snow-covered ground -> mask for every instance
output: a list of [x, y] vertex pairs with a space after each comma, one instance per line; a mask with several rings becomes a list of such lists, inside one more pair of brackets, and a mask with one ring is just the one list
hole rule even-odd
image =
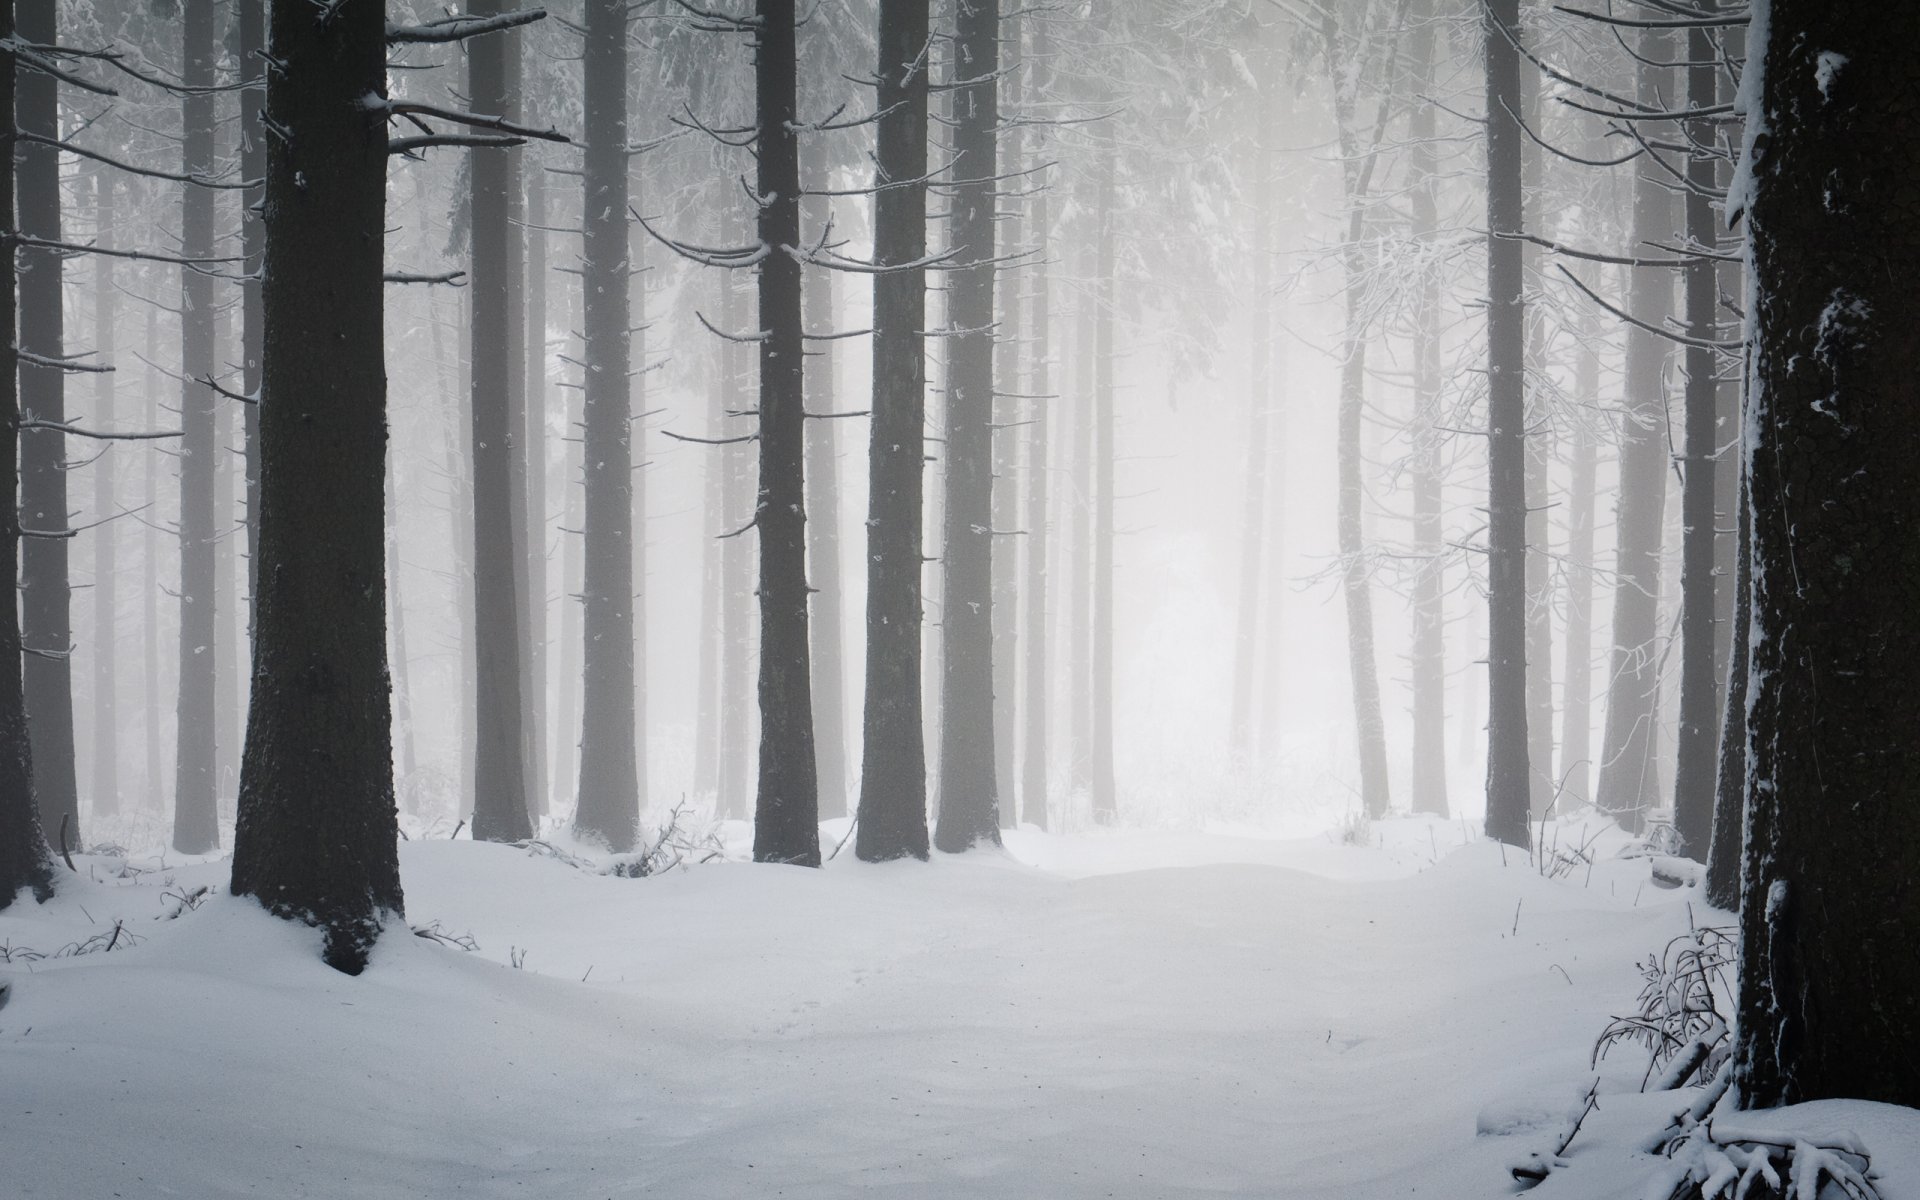
[[[1286, 840], [1227, 834], [1010, 835], [1007, 850], [872, 867], [842, 856], [820, 871], [719, 861], [637, 881], [603, 876], [515, 847], [415, 839], [401, 848], [409, 921], [477, 941], [471, 953], [400, 933], [384, 938], [366, 975], [347, 979], [319, 964], [316, 935], [219, 893], [168, 921], [192, 888], [225, 885], [224, 861], [164, 865], [88, 856], [49, 906], [18, 903], [0, 915], [0, 981], [0, 1194], [9, 1197], [835, 1197], [876, 1190], [912, 1197], [1471, 1197], [1509, 1194], [1507, 1163], [1550, 1142], [1593, 1080], [1586, 1056], [1606, 1018], [1633, 1005], [1640, 961], [1688, 926], [1691, 891], [1661, 891], [1603, 835], [1594, 865], [1552, 878], [1455, 823], [1404, 818], [1358, 832]], [[1619, 1151], [1674, 1101], [1633, 1096], [1646, 1060], [1625, 1049], [1606, 1062], [1594, 1144], [1629, 1169], [1550, 1177], [1539, 1196], [1631, 1196], [1656, 1160], [1627, 1161]], [[27, 961], [115, 929], [125, 929], [113, 952]], [[1920, 1143], [1907, 1111], [1893, 1110], [1889, 1133]]]

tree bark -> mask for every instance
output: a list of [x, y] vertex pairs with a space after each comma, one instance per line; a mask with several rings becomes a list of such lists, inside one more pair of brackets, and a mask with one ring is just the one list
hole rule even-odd
[[[264, 180], [266, 169], [266, 136], [260, 122], [265, 98], [265, 12], [263, 0], [241, 0], [236, 4], [239, 64], [244, 86], [238, 97], [240, 114], [239, 132], [242, 179], [250, 181]], [[242, 325], [242, 394], [257, 397], [260, 387], [264, 333], [259, 272], [264, 251], [265, 225], [258, 209], [264, 198], [263, 185], [242, 191], [241, 233], [247, 276], [241, 283]], [[251, 645], [255, 622], [254, 603], [258, 587], [258, 528], [259, 492], [258, 403], [243, 405], [242, 421], [245, 512], [243, 517], [247, 552], [247, 638]]]
[[999, 40], [999, 0], [971, 0], [956, 7], [953, 57], [955, 182], [952, 186], [952, 241], [959, 258], [948, 278], [949, 327], [944, 460], [941, 738], [938, 810], [933, 844], [945, 852], [962, 852], [981, 842], [999, 843], [993, 688], [992, 496], [992, 426], [995, 350], [994, 317], [996, 233]]
[[922, 56], [930, 31], [929, 0], [880, 0], [877, 63], [879, 124], [876, 166], [874, 261], [891, 269], [874, 277], [871, 421], [868, 461], [866, 648], [861, 777], [855, 852], [865, 862], [929, 856], [926, 816], [926, 767], [922, 699], [923, 566], [926, 288], [924, 269], [913, 265], [925, 256], [927, 191], [921, 182], [927, 169], [928, 79]]
[[[31, 740], [20, 671], [0, 669], [0, 911], [10, 906], [22, 889], [30, 889], [38, 901], [53, 897], [52, 862], [35, 803]], [[16, 499], [19, 480], [19, 404], [17, 351], [10, 339], [0, 339], [0, 662], [20, 663], [22, 651], [19, 604], [20, 510]], [[16, 60], [8, 48], [15, 33], [14, 0], [0, 0], [0, 128], [13, 128], [16, 108]], [[0, 230], [10, 238], [15, 232], [15, 155], [0, 155]], [[0, 329], [14, 329], [17, 315], [15, 255], [0, 255]]]
[[[173, 849], [182, 853], [203, 855], [219, 845], [217, 798], [217, 679], [222, 649], [217, 634], [218, 577], [216, 475], [218, 470], [217, 395], [206, 382], [215, 370], [214, 279], [201, 271], [182, 270], [182, 438], [180, 468], [180, 659]], [[215, 82], [214, 0], [184, 0], [182, 10], [183, 82], [190, 87], [211, 87]], [[212, 93], [196, 92], [184, 96], [182, 173], [206, 177], [214, 175], [215, 105]], [[182, 255], [190, 259], [211, 257], [214, 245], [214, 192], [202, 187], [182, 188]]]
[[[721, 708], [717, 813], [728, 819], [745, 819], [749, 815], [747, 782], [752, 759], [749, 693], [753, 650], [751, 557], [744, 530], [753, 513], [752, 454], [744, 445], [729, 445], [721, 449], [724, 526], [721, 545], [722, 596], [719, 704]], [[741, 422], [734, 419], [750, 407], [746, 397], [747, 353], [739, 343], [725, 342], [720, 346], [723, 382], [719, 391], [721, 406], [716, 436], [739, 435]], [[723, 281], [722, 328], [733, 332], [748, 328], [744, 290], [730, 275]]]
[[269, 147], [266, 189], [260, 543], [255, 673], [235, 835], [232, 891], [256, 897], [273, 913], [323, 928], [327, 963], [357, 975], [383, 923], [402, 914], [392, 773], [383, 575], [386, 414], [382, 279], [387, 155], [385, 121], [363, 99], [386, 94], [383, 6], [345, 4], [322, 22], [306, 0], [273, 0], [267, 114], [278, 127], [296, 132]]
[[1913, 464], [1920, 455], [1920, 301], [1911, 284], [1920, 268], [1920, 163], [1902, 150], [1920, 138], [1920, 74], [1911, 50], [1920, 37], [1920, 7], [1773, 0], [1769, 35], [1755, 39], [1749, 68], [1764, 71], [1753, 120], [1764, 129], [1748, 157], [1754, 180], [1746, 217], [1753, 274], [1747, 475], [1752, 515], [1752, 616], [1746, 852], [1734, 1085], [1744, 1108], [1843, 1097], [1920, 1107], [1920, 891], [1912, 883], [1920, 850], [1920, 781], [1911, 768], [1912, 729], [1920, 709], [1919, 528], [1911, 519]]
[[548, 487], [546, 419], [547, 390], [546, 351], [548, 259], [546, 172], [538, 156], [525, 147], [520, 150], [523, 172], [525, 283], [520, 293], [523, 369], [521, 395], [525, 564], [529, 634], [528, 680], [529, 726], [533, 751], [528, 765], [532, 777], [535, 813], [543, 816], [550, 808], [547, 767], [552, 756], [548, 698], [549, 665], [548, 570]]
[[585, 141], [583, 203], [584, 462], [583, 635], [585, 647], [576, 829], [623, 853], [632, 850], [638, 835], [639, 787], [635, 737], [635, 670], [633, 472], [629, 386], [630, 342], [627, 128], [627, 5], [625, 0], [589, 0], [585, 13], [584, 76]]
[[1521, 243], [1512, 237], [1524, 229], [1519, 113], [1518, 0], [1487, 0], [1484, 31], [1486, 63], [1488, 258], [1489, 574], [1489, 736], [1486, 835], [1507, 844], [1524, 847], [1530, 843], [1530, 788], [1527, 687], [1525, 308]]

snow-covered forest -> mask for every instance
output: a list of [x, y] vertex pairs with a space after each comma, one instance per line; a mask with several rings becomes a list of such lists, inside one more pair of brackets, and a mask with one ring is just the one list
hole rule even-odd
[[1911, 497], [1920, 432], [1920, 6], [1841, 0], [707, 0], [0, 0], [0, 294], [9, 363], [0, 368], [0, 675], [0, 1197], [1064, 1197], [1513, 1195], [1576, 1200], [1920, 1199], [1920, 529]]

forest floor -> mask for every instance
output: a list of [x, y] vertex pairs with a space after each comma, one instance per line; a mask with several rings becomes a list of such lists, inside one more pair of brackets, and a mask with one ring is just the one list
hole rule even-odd
[[[1062, 837], [1021, 830], [1002, 851], [868, 867], [844, 854], [821, 871], [720, 861], [642, 879], [611, 878], [523, 848], [442, 840], [405, 842], [401, 855], [409, 921], [478, 943], [472, 953], [395, 930], [358, 979], [322, 967], [314, 934], [224, 895], [227, 864], [84, 856], [53, 902], [0, 912], [0, 1109], [0, 1195], [24, 1198], [187, 1197], [835, 1197], [876, 1190], [911, 1197], [1478, 1197], [1510, 1194], [1508, 1163], [1553, 1143], [1591, 1084], [1590, 1047], [1610, 1015], [1631, 1010], [1642, 981], [1637, 965], [1694, 922], [1726, 923], [1693, 893], [1651, 887], [1646, 860], [1613, 858], [1622, 838], [1562, 828], [1563, 847], [1590, 840], [1595, 862], [1548, 872], [1448, 821], [1397, 818], [1343, 839], [1114, 832]], [[1632, 1196], [1660, 1160], [1618, 1151], [1675, 1102], [1636, 1094], [1647, 1056], [1629, 1045], [1604, 1061], [1595, 1149], [1610, 1164], [1575, 1187], [1556, 1174], [1539, 1196]], [[53, 954], [101, 938], [118, 940], [112, 953]], [[168, 920], [201, 885], [215, 892]]]

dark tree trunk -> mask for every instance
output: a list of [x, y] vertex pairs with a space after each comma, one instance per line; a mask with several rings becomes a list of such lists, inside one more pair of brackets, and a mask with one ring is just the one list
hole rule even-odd
[[[1549, 334], [1544, 304], [1527, 308], [1524, 323], [1527, 414], [1524, 457], [1527, 511], [1525, 525], [1527, 609], [1526, 667], [1528, 716], [1529, 810], [1535, 821], [1558, 812], [1553, 739], [1555, 710], [1552, 682], [1552, 664], [1555, 573], [1551, 555], [1551, 472], [1556, 426], [1553, 398], [1548, 387], [1535, 382], [1548, 379]], [[1546, 158], [1538, 142], [1523, 134], [1520, 142], [1522, 209], [1528, 197], [1542, 197]], [[1529, 129], [1543, 129], [1540, 111], [1541, 73], [1529, 63], [1519, 72], [1520, 111]], [[1521, 244], [1522, 284], [1540, 278], [1541, 247]], [[1545, 7], [1536, 0], [1523, 0], [1523, 11]]]
[[756, 0], [756, 68], [758, 237], [769, 252], [759, 265], [760, 380], [758, 426], [759, 488], [754, 517], [759, 549], [760, 656], [758, 694], [761, 727], [755, 819], [754, 860], [819, 866], [818, 805], [809, 642], [804, 459], [805, 433], [801, 263], [793, 256], [800, 246], [795, 0]]
[[[95, 816], [119, 812], [118, 652], [117, 524], [99, 526], [93, 533], [93, 768], [91, 788]], [[116, 361], [114, 259], [105, 254], [94, 256], [93, 350], [104, 364]], [[119, 511], [116, 498], [119, 458], [111, 443], [94, 464], [94, 519], [109, 520]], [[102, 166], [93, 171], [97, 246], [114, 247], [114, 180], [110, 169]], [[95, 422], [102, 428], [114, 427], [116, 373], [95, 374]]]
[[[1560, 789], [1557, 811], [1563, 815], [1591, 803], [1591, 734], [1593, 566], [1597, 448], [1593, 432], [1583, 420], [1576, 420], [1572, 432], [1572, 459], [1568, 495], [1568, 531], [1564, 685], [1562, 707], [1562, 734], [1556, 781]], [[1575, 372], [1575, 403], [1599, 407], [1599, 359], [1592, 342], [1599, 331], [1584, 329]]]
[[[993, 660], [992, 683], [995, 738], [995, 786], [1001, 830], [1017, 829], [1019, 805], [1015, 767], [1020, 694], [1016, 683], [1019, 658], [1018, 554], [1020, 429], [1016, 411], [1019, 401], [1018, 377], [1026, 350], [1020, 343], [1022, 269], [1011, 268], [997, 272], [995, 381], [990, 430], [992, 457], [991, 529], [992, 629]], [[1024, 169], [1022, 129], [1016, 125], [1006, 129], [1002, 171], [1017, 178]], [[1005, 246], [1020, 247], [1024, 234], [1017, 200], [999, 217], [1003, 227], [998, 239]], [[1003, 23], [1002, 38], [1018, 47], [1018, 19], [1010, 14]]]
[[[1658, 618], [1669, 440], [1666, 395], [1667, 342], [1657, 335], [1632, 326], [1626, 331], [1625, 396], [1619, 463], [1612, 643], [1607, 709], [1596, 797], [1597, 805], [1629, 829], [1639, 831], [1649, 810], [1658, 805], [1656, 712], [1659, 686]], [[1633, 209], [1633, 245], [1659, 245], [1671, 237], [1672, 200], [1660, 167], [1642, 160], [1636, 167]], [[1652, 107], [1671, 103], [1670, 71], [1645, 64], [1669, 61], [1674, 51], [1669, 34], [1650, 30], [1640, 38], [1637, 101]], [[1626, 305], [1637, 319], [1657, 327], [1672, 307], [1672, 278], [1663, 268], [1633, 271]]]
[[632, 850], [638, 834], [639, 790], [635, 735], [635, 670], [633, 472], [629, 402], [630, 338], [627, 128], [627, 5], [624, 0], [589, 0], [585, 15], [583, 102], [585, 107], [583, 304], [585, 509], [583, 579], [584, 670], [576, 828], [621, 852]]
[[[1440, 269], [1434, 265], [1421, 272], [1414, 315], [1414, 414], [1410, 460], [1414, 545], [1420, 558], [1413, 591], [1411, 810], [1445, 816], [1449, 811], [1446, 770], [1444, 543], [1442, 517], [1442, 454], [1445, 436], [1440, 432], [1443, 377], [1441, 322], [1442, 304]], [[1439, 236], [1435, 106], [1422, 103], [1411, 108], [1409, 135], [1411, 237], [1422, 247], [1431, 247]], [[1410, 55], [1426, 87], [1431, 87], [1436, 72], [1435, 31], [1430, 6], [1422, 0], [1410, 15]]]
[[[519, 284], [518, 232], [510, 224], [510, 199], [515, 190], [513, 156], [504, 148], [471, 151], [471, 386], [476, 684], [473, 838], [511, 842], [531, 835], [525, 665], [528, 623], [524, 606], [524, 557], [516, 534], [524, 523], [524, 507], [515, 484], [515, 446], [522, 435], [512, 400], [514, 327], [509, 293]], [[467, 41], [470, 103], [483, 114], [508, 112], [510, 35], [495, 32]], [[504, 11], [502, 0], [482, 0], [470, 9], [477, 17]]]
[[[849, 812], [844, 714], [845, 674], [843, 631], [844, 582], [840, 554], [837, 419], [810, 420], [806, 432], [809, 581], [812, 587], [810, 628], [817, 772], [821, 818], [845, 816]], [[816, 342], [806, 351], [805, 389], [812, 411], [828, 413], [848, 407], [839, 403], [834, 362], [836, 339]], [[817, 270], [805, 273], [803, 307], [808, 324], [820, 335], [832, 332], [837, 318], [832, 271]], [[807, 226], [813, 238], [826, 223], [826, 205], [809, 202]], [[824, 174], [818, 186], [828, 187]]]
[[[1716, 382], [1719, 364], [1716, 352], [1704, 344], [1688, 344], [1684, 351], [1685, 434], [1682, 493], [1681, 672], [1673, 806], [1680, 853], [1704, 861], [1711, 839], [1723, 677], [1716, 668], [1716, 648], [1722, 633], [1716, 628], [1717, 486], [1720, 390]], [[1718, 126], [1706, 120], [1691, 123], [1687, 139], [1703, 148], [1687, 162], [1686, 175], [1691, 186], [1683, 198], [1685, 235], [1689, 245], [1715, 246], [1717, 225], [1711, 193], [1716, 183], [1713, 159], [1707, 156]], [[1716, 330], [1718, 268], [1713, 260], [1696, 257], [1682, 270], [1686, 328], [1692, 339], [1713, 340]], [[1696, 28], [1688, 34], [1687, 96], [1689, 107], [1706, 108], [1719, 101], [1717, 79], [1721, 69], [1712, 33]]]
[[877, 64], [879, 122], [875, 185], [888, 185], [875, 196], [874, 261], [894, 269], [874, 277], [873, 350], [867, 539], [866, 654], [861, 779], [855, 854], [869, 862], [910, 856], [927, 859], [926, 776], [921, 670], [925, 377], [925, 271], [915, 266], [926, 250], [926, 188], [917, 182], [927, 174], [928, 82], [922, 57], [930, 26], [928, 0], [881, 0]]
[[[222, 651], [217, 634], [218, 578], [216, 476], [218, 470], [217, 395], [206, 382], [215, 371], [214, 280], [205, 272], [182, 270], [182, 457], [180, 463], [180, 659], [173, 848], [181, 853], [204, 854], [218, 847], [217, 678]], [[215, 82], [214, 0], [185, 0], [182, 12], [183, 82], [192, 87], [211, 87]], [[183, 98], [183, 173], [203, 177], [214, 175], [215, 102], [213, 93], [201, 92]], [[183, 187], [181, 252], [188, 258], [210, 257], [214, 246], [214, 192], [205, 188]]]
[[[40, 902], [52, 897], [52, 863], [35, 804], [31, 745], [20, 670], [0, 670], [0, 911], [10, 906], [22, 889], [30, 889]], [[17, 353], [10, 340], [0, 339], [0, 663], [21, 663], [18, 580], [20, 511], [16, 500], [19, 477], [19, 406]], [[0, 0], [0, 128], [12, 128], [15, 119], [16, 61], [6, 49], [14, 34], [14, 0]], [[15, 159], [10, 155], [0, 155], [0, 231], [10, 238], [14, 233]], [[0, 329], [13, 330], [17, 314], [14, 255], [0, 255]]]
[[358, 974], [382, 925], [402, 912], [392, 776], [383, 571], [386, 422], [382, 291], [386, 124], [362, 102], [385, 93], [384, 11], [377, 5], [344, 5], [322, 23], [307, 0], [273, 0], [267, 115], [295, 137], [270, 144], [267, 175], [261, 452], [260, 571], [254, 676], [235, 836], [232, 891], [256, 897], [273, 912], [326, 930], [325, 961], [348, 974]]
[[[1026, 473], [1026, 555], [1022, 597], [1025, 607], [1025, 666], [1020, 798], [1022, 818], [1041, 829], [1049, 828], [1048, 653], [1050, 523], [1048, 513], [1052, 395], [1051, 270], [1048, 260], [1051, 211], [1049, 187], [1038, 188], [1031, 206], [1032, 291], [1027, 308], [1031, 325], [1028, 393], [1035, 398], [1026, 409], [1029, 426]], [[1029, 22], [1033, 47], [1031, 85], [1035, 99], [1050, 95], [1050, 40], [1045, 20]]]
[[[24, 650], [24, 688], [31, 740], [34, 783], [42, 827], [48, 838], [81, 844], [72, 710], [69, 539], [58, 535], [69, 528], [65, 435], [41, 428], [19, 432], [19, 527], [52, 536], [24, 536], [19, 544], [20, 630]], [[54, 360], [65, 355], [61, 254], [22, 248], [18, 253], [18, 346], [21, 351]], [[22, 143], [17, 146], [17, 202], [19, 229], [26, 235], [55, 241], [61, 238], [61, 203], [58, 152], [47, 145]], [[57, 80], [31, 69], [17, 76], [17, 119], [20, 130], [49, 138], [60, 137]], [[63, 371], [23, 361], [19, 362], [19, 405], [23, 418], [56, 423], [66, 421]], [[25, 0], [18, 6], [18, 34], [26, 43], [51, 44], [57, 40], [56, 0]]]
[[1525, 311], [1521, 243], [1510, 236], [1524, 229], [1519, 121], [1518, 0], [1487, 0], [1484, 31], [1486, 63], [1488, 256], [1489, 576], [1489, 734], [1486, 835], [1523, 848], [1530, 843], [1530, 787], [1527, 694]]
[[1755, 302], [1749, 313], [1752, 361], [1747, 476], [1752, 515], [1752, 620], [1746, 849], [1735, 1086], [1745, 1108], [1841, 1097], [1920, 1107], [1920, 892], [1912, 881], [1920, 849], [1920, 780], [1912, 769], [1913, 728], [1920, 705], [1920, 625], [1914, 619], [1920, 526], [1911, 520], [1913, 465], [1920, 453], [1920, 230], [1920, 162], [1904, 150], [1920, 139], [1920, 7], [1773, 0], [1770, 36], [1751, 50], [1763, 59], [1762, 142], [1747, 216]]
[[992, 495], [992, 425], [995, 351], [994, 318], [997, 181], [999, 0], [971, 0], [957, 7], [953, 55], [955, 182], [952, 187], [952, 239], [959, 265], [948, 277], [948, 372], [945, 420], [941, 631], [942, 659], [940, 779], [934, 845], [946, 852], [963, 852], [979, 842], [999, 843], [993, 691]]
[[1117, 820], [1113, 718], [1114, 664], [1115, 437], [1115, 328], [1118, 291], [1114, 204], [1116, 153], [1111, 144], [1104, 150], [1096, 203], [1097, 271], [1094, 283], [1096, 302], [1094, 404], [1094, 505], [1092, 563], [1091, 795], [1090, 808], [1093, 819], [1103, 825]]

